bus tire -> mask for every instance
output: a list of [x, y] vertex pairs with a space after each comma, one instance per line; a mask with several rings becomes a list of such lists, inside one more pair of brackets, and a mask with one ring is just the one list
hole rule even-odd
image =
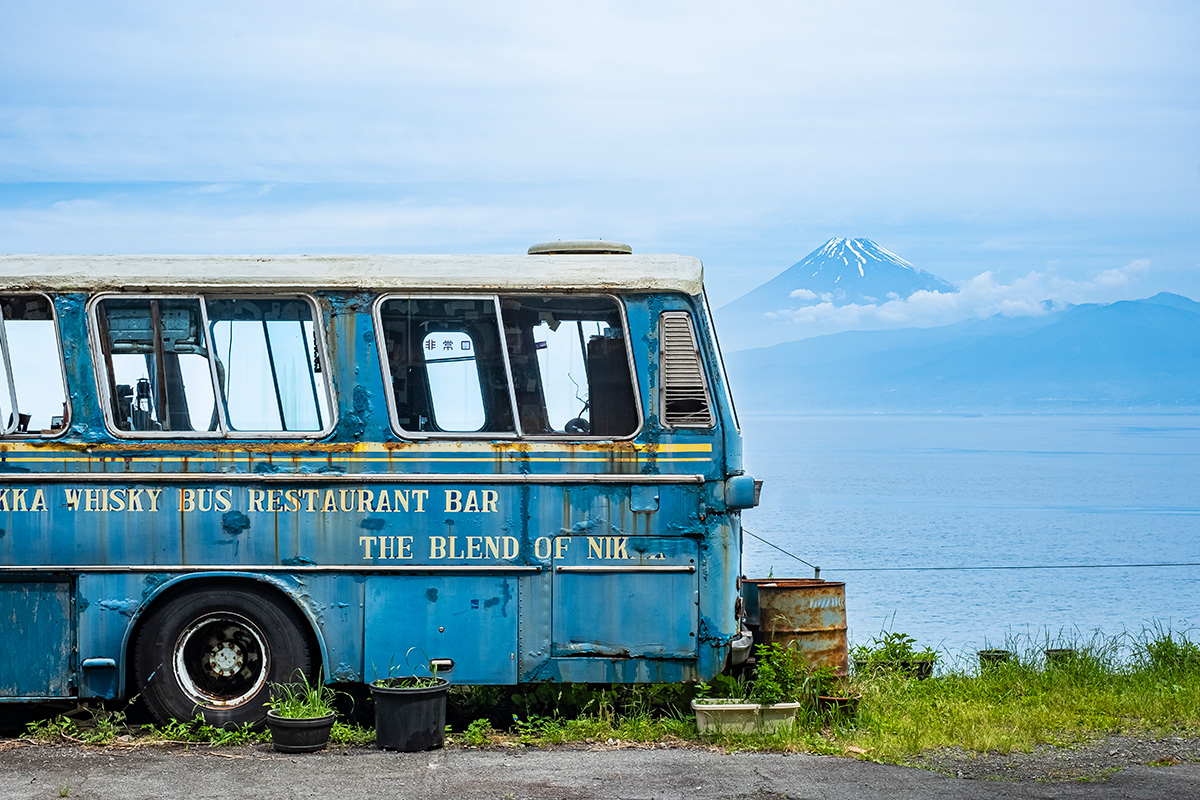
[[296, 609], [265, 590], [224, 586], [180, 595], [152, 613], [137, 635], [134, 660], [138, 688], [153, 715], [161, 722], [194, 719], [199, 712], [208, 724], [224, 727], [261, 723], [265, 719], [271, 684], [296, 680], [298, 670], [308, 679], [314, 668], [309, 642], [307, 623]]

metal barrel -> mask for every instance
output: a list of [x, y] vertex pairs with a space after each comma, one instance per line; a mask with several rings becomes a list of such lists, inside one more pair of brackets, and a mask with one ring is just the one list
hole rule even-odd
[[777, 642], [786, 646], [795, 644], [809, 665], [830, 667], [838, 675], [847, 675], [848, 669], [847, 622], [844, 583], [812, 579], [789, 579], [742, 579], [743, 593], [748, 623], [755, 632], [755, 643], [771, 644]]

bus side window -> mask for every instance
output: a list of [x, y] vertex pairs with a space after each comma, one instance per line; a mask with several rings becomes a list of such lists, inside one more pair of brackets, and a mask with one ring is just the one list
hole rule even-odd
[[0, 353], [3, 363], [0, 373], [0, 424], [4, 435], [53, 435], [67, 426], [66, 388], [63, 381], [58, 336], [51, 302], [47, 297], [38, 295], [0, 295]]
[[189, 298], [111, 299], [103, 299], [97, 307], [115, 426], [122, 430], [146, 432], [170, 431], [183, 432], [218, 430], [218, 422], [199, 299]]
[[392, 386], [392, 396], [399, 428], [412, 432], [449, 433], [515, 433], [513, 410], [494, 297], [410, 297], [387, 299], [380, 306], [379, 315]]
[[313, 432], [323, 430], [329, 420], [328, 400], [322, 373], [318, 370], [309, 344], [314, 341], [315, 332], [312, 310], [308, 303], [298, 298], [208, 298], [206, 307], [215, 355], [215, 366], [229, 428], [233, 431], [279, 432], [296, 431]]
[[615, 300], [605, 297], [505, 297], [502, 302], [506, 335], [522, 432], [528, 434], [606, 437], [621, 437], [633, 435], [640, 425], [623, 322]]

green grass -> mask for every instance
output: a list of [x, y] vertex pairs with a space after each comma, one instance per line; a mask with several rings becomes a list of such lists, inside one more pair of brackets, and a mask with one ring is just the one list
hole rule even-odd
[[[951, 746], [977, 752], [1026, 751], [1040, 744], [1071, 746], [1109, 734], [1200, 736], [1200, 646], [1180, 632], [1156, 628], [1137, 634], [1106, 638], [1009, 641], [1004, 648], [1014, 652], [1012, 660], [981, 670], [973, 653], [942, 657], [939, 673], [924, 682], [895, 672], [872, 671], [851, 681], [863, 696], [856, 718], [832, 721], [805, 707], [793, 729], [771, 735], [729, 735], [700, 739], [689, 705], [698, 692], [696, 686], [656, 685], [602, 687], [550, 684], [515, 687], [453, 687], [450, 717], [463, 720], [447, 739], [452, 746], [549, 746], [567, 743], [654, 743], [674, 746], [700, 744], [738, 750], [847, 754], [900, 764], [927, 750]], [[62, 716], [30, 724], [25, 737], [46, 742], [77, 742], [100, 745], [131, 742], [239, 745], [269, 742], [269, 734], [246, 728], [228, 730], [207, 725], [201, 718], [158, 726], [128, 726], [122, 713], [99, 710], [84, 718]], [[331, 736], [334, 745], [367, 746], [374, 742], [374, 730], [338, 721]], [[1077, 655], [1060, 663], [1049, 663], [1042, 652], [1047, 647], [1072, 647]], [[736, 682], [715, 680], [711, 689], [733, 689]]]
[[1178, 634], [1158, 629], [1139, 636], [1048, 643], [1053, 647], [1074, 648], [1076, 656], [1058, 664], [1048, 663], [1040, 646], [1007, 647], [1015, 651], [1013, 660], [981, 670], [962, 663], [927, 681], [906, 680], [893, 675], [874, 675], [863, 680], [864, 697], [855, 727], [843, 734], [846, 740], [882, 759], [897, 760], [930, 748], [956, 746], [967, 750], [1008, 752], [1029, 749], [1038, 744], [1072, 744], [1106, 734], [1185, 732], [1200, 733], [1200, 648]]

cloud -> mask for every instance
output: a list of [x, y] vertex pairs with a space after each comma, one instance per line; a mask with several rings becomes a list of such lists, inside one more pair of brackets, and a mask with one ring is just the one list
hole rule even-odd
[[[1089, 280], [1069, 280], [1049, 271], [1032, 271], [1008, 283], [999, 282], [992, 271], [986, 271], [966, 280], [958, 292], [918, 291], [905, 299], [893, 299], [880, 304], [861, 304], [835, 305], [825, 297], [821, 303], [777, 312], [768, 316], [778, 320], [786, 320], [797, 326], [814, 329], [804, 334], [830, 333], [835, 330], [937, 326], [972, 318], [980, 318], [998, 314], [1011, 317], [1040, 316], [1070, 304], [1113, 301], [1113, 290], [1126, 289], [1149, 276], [1152, 267], [1149, 259], [1138, 259], [1124, 266], [1102, 270]], [[815, 293], [799, 294], [793, 291], [792, 296], [814, 300]]]
[[1123, 267], [1106, 270], [1102, 271], [1095, 279], [1094, 283], [1098, 286], [1111, 287], [1122, 287], [1147, 276], [1150, 270], [1150, 259], [1138, 259]]

